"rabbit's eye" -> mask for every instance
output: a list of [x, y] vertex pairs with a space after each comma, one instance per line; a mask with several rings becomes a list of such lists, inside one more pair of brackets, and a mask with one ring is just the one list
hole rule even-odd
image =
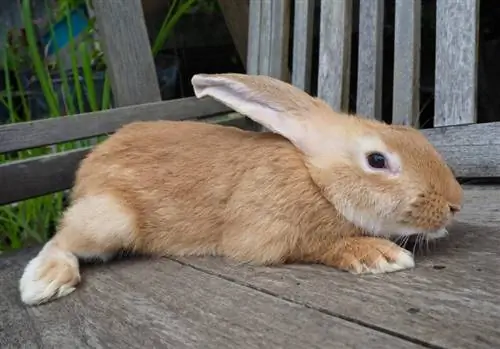
[[382, 154], [378, 152], [372, 152], [374, 153], [369, 153], [367, 156], [367, 161], [370, 167], [374, 168], [375, 169], [384, 169], [388, 167], [388, 164], [385, 156]]

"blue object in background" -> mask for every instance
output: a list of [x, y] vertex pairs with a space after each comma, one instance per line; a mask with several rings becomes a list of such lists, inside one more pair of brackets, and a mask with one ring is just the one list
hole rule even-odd
[[54, 25], [42, 38], [42, 42], [44, 46], [48, 45], [47, 50], [48, 55], [52, 55], [58, 50], [63, 48], [69, 43], [72, 38], [76, 38], [79, 34], [85, 30], [89, 24], [89, 20], [85, 12], [84, 7], [72, 11], [69, 16], [69, 23], [67, 17], [65, 17]]

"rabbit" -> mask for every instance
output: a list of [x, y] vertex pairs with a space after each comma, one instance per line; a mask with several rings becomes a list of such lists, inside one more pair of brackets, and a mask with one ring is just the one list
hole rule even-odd
[[195, 121], [167, 121], [133, 122], [124, 126], [93, 149], [81, 163], [77, 171], [70, 204], [62, 216], [56, 233], [27, 265], [19, 282], [20, 297], [25, 304], [36, 305], [71, 294], [80, 282], [79, 260], [109, 260], [121, 251], [157, 256], [218, 256], [243, 263], [266, 266], [294, 263], [321, 264], [356, 274], [393, 272], [416, 267], [413, 254], [392, 241], [391, 237], [404, 237], [418, 234], [430, 240], [447, 236], [447, 227], [462, 205], [462, 188], [443, 158], [420, 131], [408, 126], [394, 125], [335, 111], [325, 102], [285, 82], [267, 76], [226, 73], [222, 74], [195, 74], [191, 81], [196, 98], [212, 98], [257, 122], [269, 130], [265, 132], [246, 131], [238, 128]]

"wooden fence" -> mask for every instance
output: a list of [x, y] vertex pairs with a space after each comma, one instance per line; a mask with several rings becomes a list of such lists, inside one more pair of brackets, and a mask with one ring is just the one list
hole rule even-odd
[[[108, 67], [117, 108], [99, 112], [0, 126], [0, 153], [8, 152], [92, 137], [111, 133], [120, 126], [135, 120], [172, 120], [203, 119], [231, 111], [214, 100], [190, 98], [161, 102], [160, 94], [142, 12], [141, 0], [94, 0], [98, 27]], [[435, 118], [435, 128], [422, 130], [443, 154], [459, 177], [483, 177], [500, 176], [500, 123], [476, 124], [477, 54], [478, 0], [439, 0], [437, 4]], [[307, 91], [311, 90], [311, 74], [312, 32], [314, 0], [295, 0], [295, 9], [292, 28], [290, 17], [291, 0], [250, 0], [247, 71], [252, 74], [265, 74], [287, 80]], [[349, 85], [352, 19], [352, 0], [321, 0], [318, 80], [318, 95], [338, 110], [346, 110]], [[393, 109], [393, 122], [418, 126], [419, 49], [420, 45], [420, 0], [396, 0], [396, 20]], [[77, 165], [89, 149], [71, 151], [0, 165], [0, 204], [5, 204], [70, 188]], [[360, 0], [359, 35], [359, 58], [357, 111], [367, 117], [381, 119], [382, 40], [381, 29], [383, 21], [383, 0]], [[288, 41], [291, 29], [294, 33], [292, 70], [288, 72]], [[245, 128], [249, 126], [237, 120], [237, 125]]]

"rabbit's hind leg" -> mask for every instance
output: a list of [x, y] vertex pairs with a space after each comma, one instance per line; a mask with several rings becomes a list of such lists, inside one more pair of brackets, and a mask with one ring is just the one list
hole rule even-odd
[[35, 305], [68, 295], [73, 292], [80, 281], [79, 263], [77, 259], [97, 259], [106, 261], [113, 257], [119, 250], [133, 246], [135, 223], [135, 217], [131, 210], [127, 209], [116, 197], [110, 194], [101, 194], [96, 196], [88, 196], [80, 198], [71, 205], [64, 213], [58, 230], [54, 236], [28, 264], [25, 269], [19, 284], [22, 302], [31, 305]]

